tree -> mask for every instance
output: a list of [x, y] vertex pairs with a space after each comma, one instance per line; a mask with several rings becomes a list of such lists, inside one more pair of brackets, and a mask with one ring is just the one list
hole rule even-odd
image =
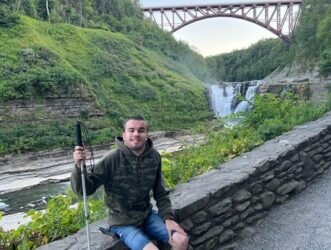
[[23, 0], [21, 4], [21, 7], [24, 12], [24, 14], [29, 16], [35, 18], [37, 17], [37, 13], [35, 3], [35, 1], [31, 0]]
[[0, 0], [0, 26], [5, 27], [10, 27], [18, 23], [19, 22], [19, 18], [15, 12], [13, 8], [15, 6], [11, 5], [14, 4], [9, 0]]
[[309, 68], [314, 66], [318, 60], [320, 53], [320, 49], [316, 34], [319, 28], [320, 23], [325, 16], [327, 8], [325, 7], [330, 5], [328, 2], [331, 0], [305, 0], [302, 5], [302, 13], [300, 19], [299, 25], [297, 30], [294, 34], [295, 42], [295, 56], [296, 60], [306, 64]]
[[58, 7], [59, 4], [57, 0], [37, 0], [37, 14], [40, 19], [45, 20], [52, 21], [52, 15], [54, 15], [54, 20], [57, 15], [58, 15], [57, 11]]
[[320, 71], [321, 75], [326, 77], [327, 76], [331, 73], [331, 31], [330, 33], [331, 27], [331, 8], [330, 6], [328, 10], [326, 16], [322, 21], [317, 34], [317, 38], [320, 45], [321, 50], [321, 54], [319, 63]]

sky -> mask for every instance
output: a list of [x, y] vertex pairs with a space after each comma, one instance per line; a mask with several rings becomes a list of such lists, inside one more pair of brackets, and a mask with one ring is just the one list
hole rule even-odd
[[[250, 22], [234, 18], [224, 17], [216, 17], [214, 18], [209, 18], [195, 22], [184, 27], [173, 33], [175, 39], [180, 40], [188, 44], [192, 48], [205, 57], [230, 52], [234, 50], [242, 49], [246, 48], [262, 39], [269, 38], [276, 38], [277, 36], [265, 29], [257, 25]], [[263, 0], [140, 0], [141, 5], [144, 7], [156, 7], [178, 5], [210, 4], [250, 2], [260, 2]]]

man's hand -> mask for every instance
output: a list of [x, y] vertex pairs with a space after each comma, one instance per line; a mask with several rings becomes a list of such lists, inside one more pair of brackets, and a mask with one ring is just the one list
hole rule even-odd
[[76, 166], [79, 167], [81, 166], [81, 162], [84, 161], [85, 161], [86, 157], [86, 153], [84, 147], [80, 146], [75, 146], [75, 149], [73, 153], [73, 156], [75, 163]]
[[166, 223], [166, 227], [169, 233], [169, 237], [171, 241], [172, 240], [172, 236], [174, 232], [176, 232], [184, 235], [187, 236], [187, 233], [181, 228], [179, 224], [178, 224], [173, 220], [168, 219], [164, 222]]

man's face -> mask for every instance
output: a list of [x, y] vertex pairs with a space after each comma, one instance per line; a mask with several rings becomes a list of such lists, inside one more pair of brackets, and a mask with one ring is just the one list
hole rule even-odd
[[139, 151], [144, 149], [145, 143], [147, 139], [147, 125], [145, 121], [141, 120], [128, 120], [125, 126], [125, 130], [123, 133], [124, 144], [132, 150], [135, 151]]

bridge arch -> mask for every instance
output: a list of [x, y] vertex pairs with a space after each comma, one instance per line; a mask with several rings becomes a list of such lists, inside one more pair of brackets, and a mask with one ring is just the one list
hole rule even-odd
[[200, 5], [165, 7], [155, 7], [143, 8], [144, 13], [150, 17], [148, 18], [159, 26], [159, 27], [172, 33], [188, 25], [201, 20], [209, 18], [222, 17], [231, 17], [247, 21], [263, 27], [276, 35], [289, 44], [291, 41], [291, 36], [298, 24], [301, 11], [301, 6], [302, 0], [283, 0], [273, 1], [267, 0], [264, 2], [249, 3], [241, 2], [243, 3], [227, 4]]

